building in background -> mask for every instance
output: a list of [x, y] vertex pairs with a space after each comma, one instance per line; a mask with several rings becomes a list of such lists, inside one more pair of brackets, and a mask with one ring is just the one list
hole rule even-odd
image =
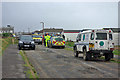
[[77, 36], [80, 31], [81, 30], [64, 30], [65, 41], [76, 41], [76, 38]]
[[76, 41], [77, 36], [80, 31], [84, 31], [89, 30], [91, 29], [84, 29], [82, 30], [64, 30], [65, 41]]
[[44, 34], [47, 33], [51, 34], [55, 34], [59, 33], [62, 34], [63, 33], [63, 29], [53, 28], [44, 28], [44, 30], [39, 30], [41, 31], [37, 30], [32, 33]]
[[1, 27], [0, 29], [0, 33], [14, 33], [14, 27], [10, 25], [7, 25], [7, 27]]
[[113, 36], [114, 44], [116, 45], [120, 45], [120, 28], [104, 28], [102, 29], [107, 30], [111, 29], [113, 32]]

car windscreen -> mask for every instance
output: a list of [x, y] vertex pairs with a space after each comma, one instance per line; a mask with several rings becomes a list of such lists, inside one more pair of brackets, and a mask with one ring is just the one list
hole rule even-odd
[[56, 41], [63, 41], [63, 38], [55, 38]]
[[96, 33], [96, 40], [107, 40], [107, 33]]
[[42, 38], [42, 36], [34, 35], [31, 37], [38, 38]]
[[31, 36], [22, 36], [21, 35], [20, 40], [30, 40], [28, 41], [33, 40]]

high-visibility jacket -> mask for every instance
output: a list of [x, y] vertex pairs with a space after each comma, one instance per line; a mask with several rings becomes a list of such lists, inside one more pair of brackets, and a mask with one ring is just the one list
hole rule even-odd
[[45, 40], [48, 40], [46, 41], [50, 40], [51, 36], [47, 35], [46, 37], [45, 35]]
[[47, 47], [47, 43], [49, 39], [50, 41], [51, 36], [47, 35], [48, 36], [45, 36], [46, 47]]

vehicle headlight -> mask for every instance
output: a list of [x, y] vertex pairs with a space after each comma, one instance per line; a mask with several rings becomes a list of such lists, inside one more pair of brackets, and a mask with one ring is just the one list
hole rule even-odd
[[21, 41], [19, 41], [19, 43], [24, 43]]
[[31, 44], [34, 44], [34, 41], [32, 41]]

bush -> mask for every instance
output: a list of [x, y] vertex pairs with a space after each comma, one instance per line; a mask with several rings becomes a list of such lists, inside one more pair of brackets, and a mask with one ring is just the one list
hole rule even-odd
[[12, 33], [2, 33], [2, 37], [8, 37], [12, 36]]

